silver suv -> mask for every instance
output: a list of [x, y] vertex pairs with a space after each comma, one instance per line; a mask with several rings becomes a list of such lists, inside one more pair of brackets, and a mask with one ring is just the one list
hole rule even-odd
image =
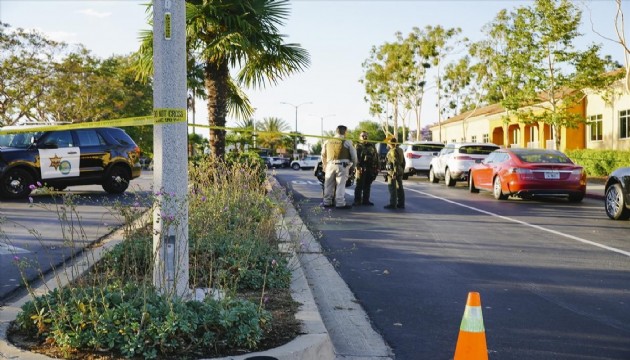
[[429, 171], [429, 180], [433, 183], [437, 183], [443, 178], [448, 187], [455, 186], [457, 181], [467, 181], [470, 167], [475, 163], [479, 163], [489, 155], [493, 151], [499, 148], [499, 146], [491, 143], [450, 143], [445, 146], [436, 157], [431, 160]]
[[445, 145], [440, 142], [424, 141], [408, 143], [405, 152], [405, 159], [404, 178], [414, 175], [421, 174], [428, 176], [430, 167], [430, 163], [433, 157], [436, 156]]

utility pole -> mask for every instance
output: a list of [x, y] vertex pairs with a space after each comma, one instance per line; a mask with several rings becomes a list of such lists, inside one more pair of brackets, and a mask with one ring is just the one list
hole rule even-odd
[[297, 161], [297, 144], [298, 130], [297, 126], [298, 122], [298, 108], [303, 105], [310, 104], [312, 104], [312, 102], [307, 102], [296, 105], [289, 103], [285, 102], [281, 102], [281, 104], [284, 104], [292, 106], [295, 108], [295, 126], [294, 147], [294, 152], [293, 156]]
[[188, 298], [190, 294], [189, 285], [188, 214], [187, 191], [188, 186], [187, 125], [186, 119], [187, 109], [185, 13], [185, 0], [153, 0], [153, 17], [154, 111], [155, 122], [154, 127], [154, 188], [158, 202], [153, 214], [153, 253], [155, 257], [153, 271], [153, 283], [163, 295], [178, 298]]

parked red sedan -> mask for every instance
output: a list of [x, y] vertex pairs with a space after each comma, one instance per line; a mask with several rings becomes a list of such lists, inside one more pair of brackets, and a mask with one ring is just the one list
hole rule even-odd
[[481, 189], [491, 191], [496, 199], [503, 200], [511, 196], [526, 198], [537, 196], [560, 196], [567, 197], [570, 202], [580, 202], [584, 198], [586, 187], [586, 175], [583, 167], [575, 164], [563, 153], [557, 150], [509, 148], [511, 149], [499, 149], [489, 154], [485, 160], [472, 166], [469, 173], [469, 188], [471, 193], [477, 193]]

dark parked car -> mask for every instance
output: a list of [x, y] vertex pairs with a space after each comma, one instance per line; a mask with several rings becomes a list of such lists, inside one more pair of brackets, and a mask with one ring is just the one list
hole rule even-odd
[[605, 186], [605, 210], [608, 217], [615, 220], [626, 220], [630, 218], [630, 167], [618, 168], [610, 174]]
[[[140, 156], [140, 149], [124, 130], [117, 128], [91, 128], [87, 129], [72, 129], [10, 133], [0, 134], [0, 197], [11, 199], [27, 197], [31, 192], [31, 187], [38, 182], [61, 191], [68, 186], [100, 184], [107, 193], [122, 193], [128, 188], [130, 180], [139, 177], [141, 173]], [[24, 131], [24, 126], [20, 126], [20, 131]]]

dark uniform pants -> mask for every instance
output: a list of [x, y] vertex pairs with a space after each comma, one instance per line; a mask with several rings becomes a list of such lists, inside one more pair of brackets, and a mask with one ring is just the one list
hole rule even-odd
[[393, 206], [397, 206], [404, 207], [405, 205], [405, 198], [403, 186], [403, 181], [402, 176], [398, 176], [394, 179], [392, 176], [388, 176], [388, 188], [390, 196], [390, 200], [389, 205]]
[[371, 184], [373, 181], [373, 177], [368, 172], [357, 169], [356, 173], [354, 197], [354, 203], [359, 204], [367, 204], [370, 200], [371, 188]]

